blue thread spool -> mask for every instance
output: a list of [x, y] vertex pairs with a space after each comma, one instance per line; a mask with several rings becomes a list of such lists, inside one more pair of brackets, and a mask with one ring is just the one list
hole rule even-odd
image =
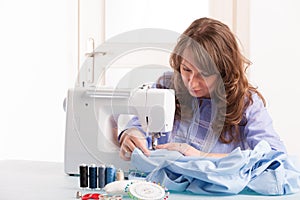
[[109, 165], [107, 166], [105, 172], [106, 170], [106, 184], [110, 183], [114, 181], [115, 181], [116, 168], [112, 165]]
[[88, 186], [88, 166], [84, 164], [80, 165], [79, 167], [80, 183], [80, 187], [83, 188], [87, 188]]
[[106, 178], [106, 174], [105, 170], [106, 168], [104, 164], [103, 164], [99, 166], [98, 169], [98, 187], [100, 188], [104, 188], [105, 186]]
[[95, 164], [92, 164], [89, 168], [89, 188], [93, 189], [97, 188], [97, 168]]

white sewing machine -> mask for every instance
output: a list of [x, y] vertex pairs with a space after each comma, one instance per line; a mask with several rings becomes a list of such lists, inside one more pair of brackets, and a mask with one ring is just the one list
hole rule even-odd
[[77, 174], [79, 165], [83, 163], [89, 164], [93, 163], [98, 164], [113, 164], [116, 168], [120, 168], [126, 171], [130, 168], [129, 162], [123, 161], [119, 156], [119, 148], [117, 139], [116, 120], [119, 114], [133, 114], [138, 116], [143, 128], [153, 134], [171, 131], [173, 126], [175, 103], [175, 99], [173, 90], [161, 89], [138, 89], [135, 91], [123, 90], [99, 89], [94, 90], [90, 89], [77, 88], [69, 90], [68, 94], [67, 111], [66, 137], [65, 150], [65, 172], [69, 174]]
[[[126, 43], [118, 44], [118, 42], [109, 42], [100, 46], [89, 54], [79, 73], [78, 81], [73, 88], [68, 90], [68, 95], [65, 102], [65, 109], [67, 114], [66, 119], [65, 146], [65, 157], [64, 164], [66, 173], [71, 175], [79, 173], [78, 169], [80, 164], [111, 164], [126, 171], [130, 168], [130, 162], [122, 160], [119, 156], [119, 146], [117, 138], [119, 126], [123, 114], [127, 115], [129, 114], [138, 116], [144, 130], [151, 134], [172, 131], [175, 108], [175, 99], [173, 90], [163, 89], [152, 89], [148, 87], [138, 88], [141, 84], [156, 80], [158, 74], [160, 75], [165, 71], [169, 71], [170, 67], [160, 63], [152, 63], [162, 59], [150, 59], [151, 63], [147, 63], [142, 67], [137, 67], [140, 71], [131, 71], [131, 75], [124, 78], [118, 83], [123, 87], [108, 88], [105, 86], [98, 86], [103, 79], [110, 80], [111, 78], [105, 78], [103, 74], [107, 72], [109, 67], [122, 55], [142, 49], [146, 50], [151, 49], [162, 52], [170, 52], [173, 48], [174, 43]], [[161, 32], [149, 32], [148, 29], [146, 35], [143, 31], [140, 36], [155, 35], [155, 33], [160, 40], [162, 36]], [[132, 57], [135, 59], [149, 53], [148, 52]], [[136, 40], [136, 31], [133, 36], [132, 40]], [[171, 38], [166, 33], [166, 41]], [[147, 60], [143, 56], [142, 61]], [[155, 75], [151, 74], [155, 71]]]

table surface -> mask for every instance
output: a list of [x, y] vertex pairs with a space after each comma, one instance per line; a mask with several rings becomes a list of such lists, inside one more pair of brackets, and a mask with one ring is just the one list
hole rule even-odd
[[[76, 191], [81, 191], [79, 187], [79, 178], [75, 176], [71, 176], [64, 174], [63, 163], [36, 161], [8, 160], [2, 160], [0, 163], [0, 200], [27, 199], [34, 200], [39, 199], [48, 200], [76, 200]], [[241, 200], [254, 199], [300, 199], [300, 193], [283, 196], [266, 196], [243, 194], [228, 196], [210, 196], [175, 193], [171, 192], [169, 198], [170, 200], [187, 199], [233, 199]], [[123, 199], [129, 199], [124, 197]]]

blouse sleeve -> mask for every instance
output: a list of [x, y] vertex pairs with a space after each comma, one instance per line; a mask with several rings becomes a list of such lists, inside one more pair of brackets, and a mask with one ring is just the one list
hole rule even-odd
[[269, 143], [269, 144], [273, 150], [284, 152], [286, 153], [286, 149], [282, 141], [281, 141], [279, 136], [274, 129], [272, 120], [268, 112], [266, 107], [264, 105], [262, 100], [257, 94], [253, 94], [252, 96], [253, 100], [253, 104], [252, 104], [247, 108], [246, 112], [247, 124], [246, 124], [244, 132], [246, 137], [246, 142], [250, 148], [250, 149], [254, 149], [254, 148], [260, 141], [264, 140]]

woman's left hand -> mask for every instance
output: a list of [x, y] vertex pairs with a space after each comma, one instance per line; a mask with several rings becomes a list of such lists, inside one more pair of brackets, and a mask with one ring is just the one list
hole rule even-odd
[[196, 149], [195, 148], [191, 146], [186, 143], [167, 143], [165, 144], [158, 145], [157, 144], [156, 149], [165, 149], [170, 150], [177, 151], [181, 153], [186, 156], [205, 156], [205, 153]]

